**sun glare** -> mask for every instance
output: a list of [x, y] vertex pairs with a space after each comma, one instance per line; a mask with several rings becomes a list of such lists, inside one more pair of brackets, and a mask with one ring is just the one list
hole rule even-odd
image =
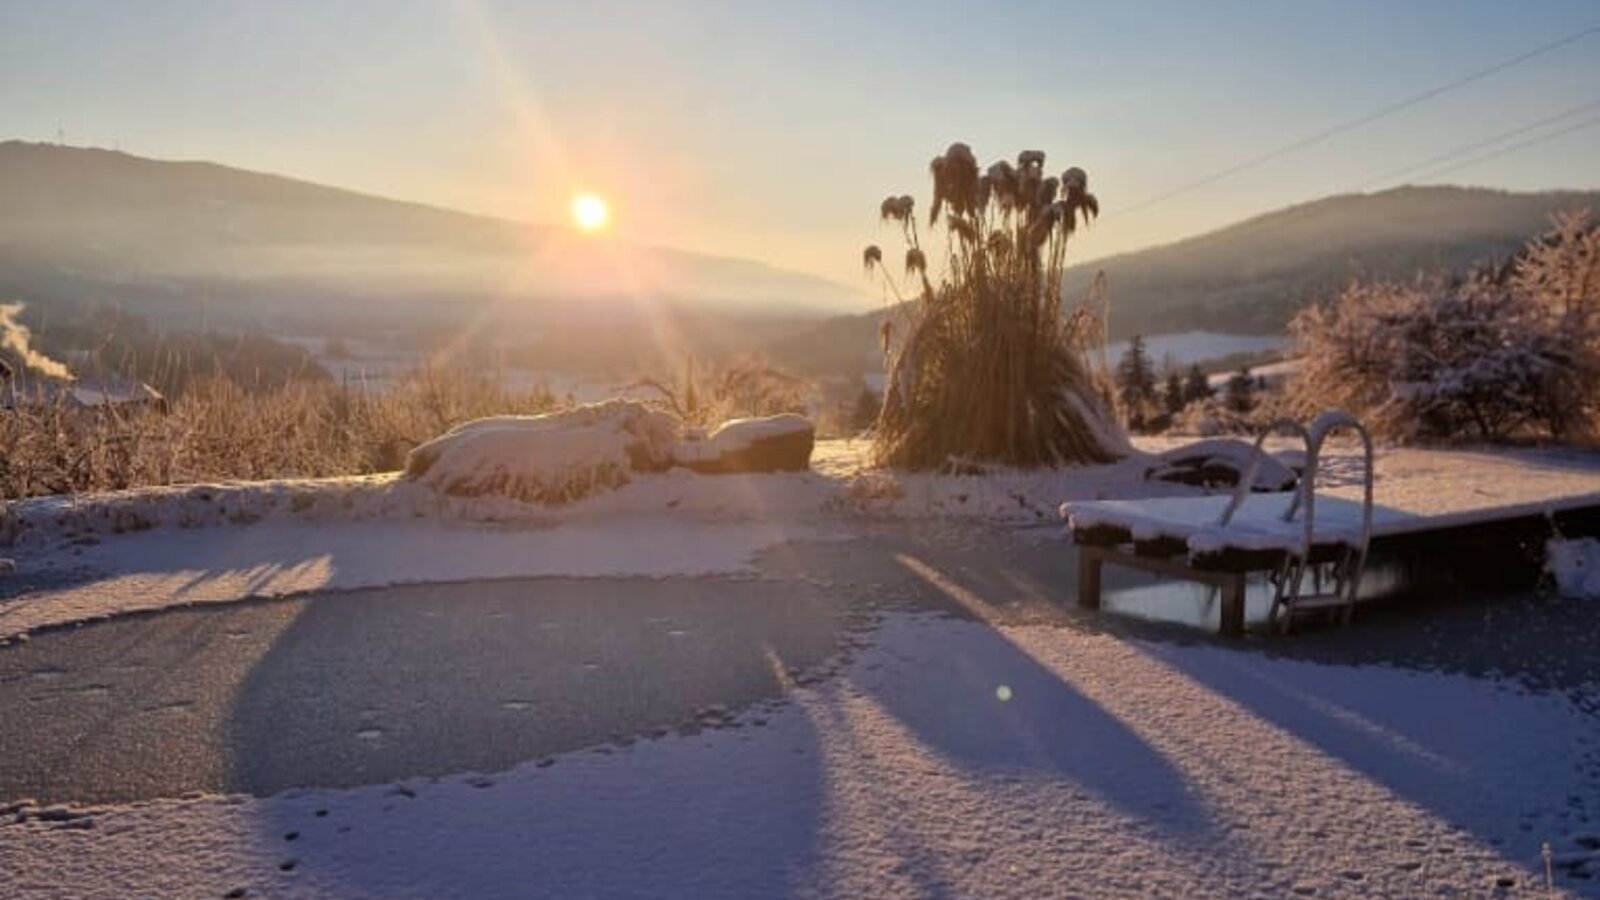
[[588, 233], [597, 233], [607, 226], [610, 217], [608, 204], [603, 197], [592, 193], [583, 193], [575, 196], [572, 201], [571, 212], [574, 223], [579, 230]]

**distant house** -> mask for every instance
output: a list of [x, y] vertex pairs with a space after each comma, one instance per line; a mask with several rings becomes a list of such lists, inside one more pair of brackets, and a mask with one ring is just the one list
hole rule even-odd
[[19, 369], [0, 360], [0, 411], [32, 407], [62, 407], [78, 409], [115, 409], [131, 411], [135, 409], [163, 412], [168, 408], [166, 398], [149, 385], [117, 376], [93, 376], [70, 381], [39, 376], [25, 369]]

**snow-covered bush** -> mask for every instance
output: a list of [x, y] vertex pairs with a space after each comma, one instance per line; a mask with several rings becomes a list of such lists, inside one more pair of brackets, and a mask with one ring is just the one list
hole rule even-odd
[[660, 472], [679, 465], [704, 474], [801, 471], [808, 468], [816, 430], [810, 419], [794, 414], [730, 420], [709, 433], [688, 426], [673, 413], [637, 401], [614, 399], [545, 415], [492, 417], [465, 423], [413, 450], [406, 461], [405, 477], [449, 496], [497, 495], [527, 502], [554, 505], [573, 501], [626, 484], [634, 474]]
[[657, 471], [669, 468], [683, 426], [675, 416], [634, 401], [613, 400], [546, 415], [493, 417], [465, 423], [413, 450], [406, 461], [406, 476], [445, 494], [460, 496], [498, 495], [529, 502], [553, 504], [568, 502], [627, 483], [633, 471]]
[[[905, 279], [913, 283], [909, 300], [885, 265], [882, 250], [875, 244], [864, 249], [866, 269], [878, 272], [905, 314], [903, 320], [884, 322], [883, 345], [890, 354], [884, 402], [874, 434], [874, 455], [880, 464], [911, 469], [936, 469], [960, 461], [1032, 466], [1105, 462], [1127, 451], [1126, 439], [1114, 421], [1107, 379], [1090, 369], [1084, 350], [1104, 343], [1104, 313], [1097, 296], [1069, 312], [1064, 307], [1062, 275], [1068, 239], [1099, 212], [1083, 169], [1068, 168], [1058, 176], [1045, 174], [1043, 152], [1025, 150], [1013, 163], [1002, 160], [981, 171], [970, 147], [957, 142], [929, 165], [934, 185], [927, 223], [943, 228], [927, 248], [920, 239], [911, 196], [890, 196], [880, 204], [881, 221], [898, 225], [908, 246], [904, 258]], [[943, 251], [946, 271], [936, 286], [928, 277], [929, 253]]]
[[1593, 230], [1583, 232], [1580, 219], [1564, 219], [1553, 234], [1534, 242], [1509, 269], [1454, 281], [1427, 278], [1409, 284], [1371, 283], [1350, 285], [1332, 304], [1304, 309], [1289, 325], [1302, 362], [1291, 389], [1301, 412], [1333, 407], [1358, 411], [1377, 431], [1395, 440], [1481, 439], [1498, 440], [1521, 435], [1569, 436], [1592, 425], [1600, 400], [1600, 283], [1593, 270], [1600, 246]]

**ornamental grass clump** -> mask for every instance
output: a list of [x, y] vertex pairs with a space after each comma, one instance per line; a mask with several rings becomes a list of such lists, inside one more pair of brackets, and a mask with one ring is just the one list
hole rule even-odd
[[[881, 221], [898, 226], [907, 246], [898, 278], [879, 245], [867, 246], [862, 259], [869, 274], [877, 273], [897, 302], [898, 318], [886, 318], [881, 336], [889, 370], [883, 405], [875, 432], [874, 454], [878, 464], [914, 470], [954, 469], [985, 463], [1030, 467], [1102, 463], [1126, 453], [1129, 445], [1115, 422], [1106, 373], [1090, 364], [1090, 350], [1105, 348], [1105, 316], [1099, 290], [1069, 309], [1063, 295], [1062, 276], [1069, 237], [1099, 214], [1082, 168], [1047, 175], [1042, 151], [1025, 151], [1013, 162], [1000, 161], [982, 170], [969, 146], [958, 142], [930, 163], [933, 191], [928, 213], [929, 243], [919, 232], [912, 196], [888, 196], [880, 206]], [[943, 251], [945, 267], [936, 284], [929, 276], [930, 256]]]

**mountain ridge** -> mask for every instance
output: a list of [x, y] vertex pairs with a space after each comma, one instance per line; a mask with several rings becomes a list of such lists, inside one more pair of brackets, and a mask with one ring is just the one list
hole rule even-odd
[[748, 313], [819, 315], [864, 307], [860, 292], [820, 277], [753, 260], [578, 234], [566, 228], [499, 218], [200, 160], [157, 160], [112, 150], [0, 141], [0, 290], [27, 300], [66, 300], [76, 287], [102, 301], [113, 299], [99, 282], [119, 283], [133, 294], [164, 294], [166, 304], [180, 306], [184, 289], [217, 291], [219, 281], [257, 287], [279, 279], [298, 290], [344, 300], [349, 295], [423, 295], [423, 308], [441, 291], [499, 301], [512, 292], [526, 299], [554, 301], [572, 297], [649, 298], [693, 305], [744, 307]]
[[1437, 185], [1408, 185], [1377, 192], [1335, 194], [1260, 214], [1222, 228], [1166, 244], [1102, 258], [1068, 268], [1063, 282], [1070, 296], [1086, 288], [1095, 273], [1106, 271], [1111, 293], [1113, 334], [1158, 333], [1197, 329], [1252, 334], [1278, 333], [1298, 308], [1331, 295], [1355, 277], [1407, 278], [1424, 271], [1458, 271], [1511, 256], [1531, 237], [1548, 227], [1550, 214], [1566, 209], [1600, 207], [1600, 191], [1568, 190], [1517, 192], [1490, 188]]

